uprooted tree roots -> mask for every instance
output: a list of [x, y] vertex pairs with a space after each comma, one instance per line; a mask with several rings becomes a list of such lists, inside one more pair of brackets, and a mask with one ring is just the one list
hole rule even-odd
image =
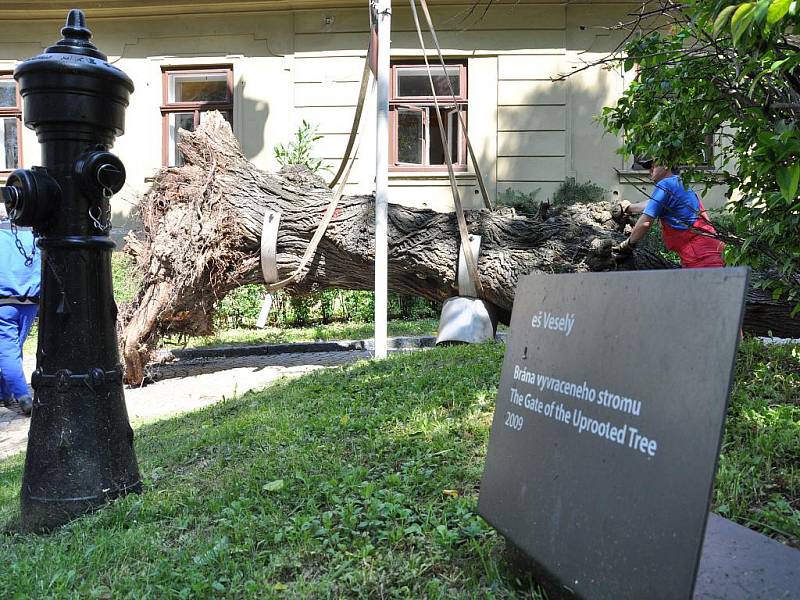
[[[208, 334], [212, 331], [214, 305], [231, 290], [244, 284], [263, 281], [260, 263], [261, 230], [265, 211], [281, 213], [277, 244], [277, 270], [281, 279], [294, 272], [333, 194], [321, 179], [301, 169], [285, 169], [276, 174], [259, 171], [243, 155], [228, 125], [218, 113], [212, 113], [195, 132], [181, 134], [180, 145], [186, 166], [163, 169], [139, 207], [144, 236], [128, 235], [126, 249], [144, 275], [136, 298], [121, 311], [121, 347], [127, 383], [142, 382], [146, 365], [160, 337], [166, 333]], [[640, 249], [622, 268], [614, 263], [609, 250], [613, 244], [624, 239], [605, 202], [539, 211], [539, 215], [521, 215], [510, 209], [466, 213], [470, 233], [482, 235], [479, 271], [486, 299], [509, 317], [518, 277], [531, 271], [572, 272], [676, 267], [655, 253]], [[458, 237], [455, 215], [391, 205], [389, 211], [389, 286], [396, 291], [440, 301], [457, 294], [457, 263]], [[370, 196], [345, 196], [341, 200], [323, 239], [301, 277], [285, 289], [290, 293], [302, 294], [330, 287], [369, 290], [374, 286], [374, 198]], [[788, 319], [788, 306], [751, 293], [745, 327], [755, 332], [775, 331], [800, 336], [800, 321]]]

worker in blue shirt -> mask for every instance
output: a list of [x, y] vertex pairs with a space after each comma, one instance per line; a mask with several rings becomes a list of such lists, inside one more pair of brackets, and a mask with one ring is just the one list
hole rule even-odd
[[[40, 290], [41, 270], [40, 250], [36, 249], [33, 233], [29, 230], [19, 230], [15, 232], [8, 229], [0, 229], [0, 391], [3, 405], [9, 407], [17, 402], [25, 415], [30, 415], [33, 404], [22, 364], [22, 351], [24, 343], [37, 315]], [[28, 257], [22, 255], [17, 246], [18, 239]], [[0, 208], [0, 217], [5, 217], [5, 210]]]
[[666, 248], [679, 254], [682, 268], [705, 268], [724, 267], [723, 252], [725, 246], [719, 239], [702, 203], [696, 193], [690, 188], [685, 187], [681, 179], [671, 168], [660, 165], [649, 159], [638, 163], [649, 170], [649, 177], [656, 187], [648, 200], [637, 204], [621, 203], [618, 211], [623, 215], [630, 213], [641, 215], [630, 234], [629, 238], [613, 248], [612, 252], [615, 257], [623, 259], [631, 255], [638, 242], [645, 237], [656, 218], [660, 221], [663, 241]]

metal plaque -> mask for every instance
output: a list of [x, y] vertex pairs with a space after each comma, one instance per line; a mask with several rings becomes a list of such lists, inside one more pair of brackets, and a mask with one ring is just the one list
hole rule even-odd
[[649, 599], [691, 599], [709, 506], [742, 317], [748, 272], [745, 268], [554, 275], [533, 274], [519, 280], [479, 500], [479, 513], [519, 548], [552, 583], [550, 597]]

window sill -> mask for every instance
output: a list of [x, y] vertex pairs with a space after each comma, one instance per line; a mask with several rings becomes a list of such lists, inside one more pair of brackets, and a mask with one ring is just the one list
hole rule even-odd
[[[649, 176], [649, 171], [641, 170], [621, 169], [623, 170], [617, 170], [618, 179], [622, 181], [631, 179], [644, 180], [648, 183], [650, 183]], [[719, 178], [723, 178], [723, 172], [713, 167], [698, 167], [697, 170], [703, 172], [710, 177]]]
[[647, 178], [649, 174], [649, 171], [643, 170], [633, 170], [627, 169], [619, 170], [618, 168], [617, 173], [619, 178], [637, 177], [638, 178], [640, 177]]
[[[448, 181], [449, 177], [448, 172], [414, 171], [389, 171], [388, 176], [390, 180], [408, 179], [419, 180]], [[470, 180], [475, 179], [475, 174], [467, 171], [456, 171], [454, 174], [456, 180]]]

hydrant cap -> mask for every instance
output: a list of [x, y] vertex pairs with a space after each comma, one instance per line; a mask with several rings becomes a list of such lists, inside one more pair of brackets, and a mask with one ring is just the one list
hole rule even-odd
[[19, 80], [21, 76], [33, 71], [51, 71], [59, 73], [70, 73], [91, 75], [102, 79], [111, 80], [127, 89], [129, 94], [134, 91], [133, 82], [123, 71], [107, 62], [107, 56], [98, 50], [91, 41], [92, 33], [87, 27], [84, 12], [73, 8], [68, 14], [65, 26], [61, 29], [62, 39], [55, 44], [47, 48], [43, 54], [29, 59], [18, 65], [14, 72], [15, 79]]
[[107, 56], [98, 50], [90, 41], [93, 33], [86, 26], [86, 21], [84, 13], [80, 10], [76, 9], [72, 9], [68, 14], [65, 26], [61, 29], [62, 39], [54, 45], [47, 48], [44, 53], [58, 53], [79, 54], [95, 57], [107, 62]]
[[91, 41], [92, 33], [86, 26], [85, 14], [77, 9], [71, 9], [61, 33], [63, 38], [40, 54], [19, 64], [14, 72], [24, 104], [25, 124], [39, 133], [40, 128], [59, 124], [74, 123], [96, 126], [106, 131], [105, 137], [120, 135], [124, 130], [124, 109], [128, 106], [130, 94], [134, 91], [133, 82], [123, 71], [107, 62], [107, 58]]

